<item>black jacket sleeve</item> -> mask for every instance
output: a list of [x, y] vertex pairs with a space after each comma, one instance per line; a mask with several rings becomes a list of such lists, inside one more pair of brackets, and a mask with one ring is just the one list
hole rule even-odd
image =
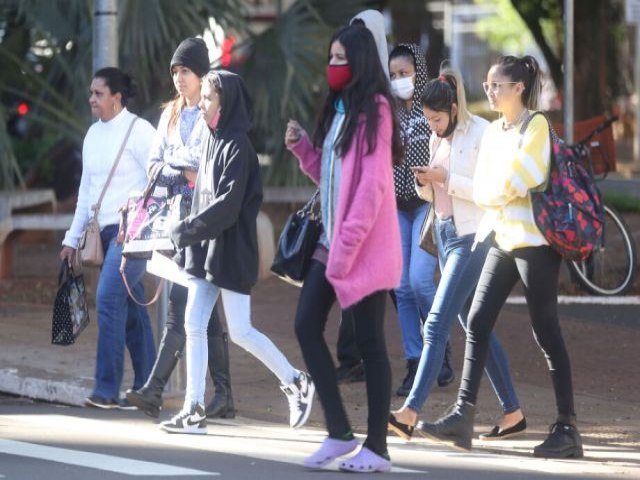
[[171, 236], [173, 241], [178, 248], [183, 248], [202, 241], [215, 239], [225, 230], [237, 222], [243, 203], [249, 175], [248, 150], [241, 148], [240, 142], [229, 142], [224, 146], [220, 160], [213, 159], [214, 165], [211, 174], [216, 175], [219, 179], [215, 188], [215, 192], [208, 205], [202, 205], [198, 212], [193, 213], [174, 227]]

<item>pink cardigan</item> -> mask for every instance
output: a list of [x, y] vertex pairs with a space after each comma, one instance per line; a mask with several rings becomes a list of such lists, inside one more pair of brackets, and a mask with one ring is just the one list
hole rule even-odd
[[[402, 268], [401, 247], [393, 178], [391, 145], [392, 131], [392, 113], [386, 99], [378, 97], [379, 124], [375, 150], [367, 154], [365, 119], [361, 118], [351, 146], [342, 159], [342, 169], [333, 236], [330, 246], [326, 276], [336, 293], [339, 304], [343, 309], [351, 306], [376, 291], [393, 289], [399, 286]], [[301, 168], [314, 182], [319, 183], [321, 167], [321, 149], [314, 148], [306, 134], [290, 150], [299, 159]]]

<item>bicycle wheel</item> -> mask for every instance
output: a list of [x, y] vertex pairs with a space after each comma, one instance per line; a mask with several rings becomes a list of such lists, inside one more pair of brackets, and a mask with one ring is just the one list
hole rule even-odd
[[628, 226], [620, 214], [611, 207], [605, 204], [605, 222], [602, 240], [598, 246], [587, 259], [579, 262], [572, 261], [567, 263], [575, 279], [583, 289], [593, 294], [606, 296], [623, 294], [633, 283], [636, 267], [636, 250], [634, 241]]

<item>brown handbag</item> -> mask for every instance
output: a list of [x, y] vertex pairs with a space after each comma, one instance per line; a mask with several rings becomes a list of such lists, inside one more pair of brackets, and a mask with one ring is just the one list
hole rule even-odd
[[434, 228], [434, 208], [432, 203], [428, 213], [426, 216], [421, 229], [420, 238], [420, 247], [432, 255], [436, 257], [438, 256], [438, 252], [437, 245], [435, 240], [433, 228]]
[[134, 117], [124, 138], [106, 182], [102, 190], [97, 203], [91, 207], [93, 214], [82, 234], [76, 252], [76, 263], [82, 266], [95, 267], [100, 267], [104, 261], [104, 251], [100, 233], [101, 231], [98, 221], [98, 216], [103, 198], [110, 183], [121, 157], [133, 127], [138, 117]]

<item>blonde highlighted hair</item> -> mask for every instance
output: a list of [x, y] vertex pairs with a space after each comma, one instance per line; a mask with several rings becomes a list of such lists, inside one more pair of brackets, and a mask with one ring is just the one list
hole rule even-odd
[[427, 107], [431, 110], [450, 113], [453, 104], [457, 104], [457, 119], [458, 123], [464, 126], [470, 122], [472, 116], [467, 107], [465, 90], [463, 81], [459, 72], [448, 65], [442, 64], [438, 77], [428, 82], [422, 95], [421, 100], [423, 107]]

